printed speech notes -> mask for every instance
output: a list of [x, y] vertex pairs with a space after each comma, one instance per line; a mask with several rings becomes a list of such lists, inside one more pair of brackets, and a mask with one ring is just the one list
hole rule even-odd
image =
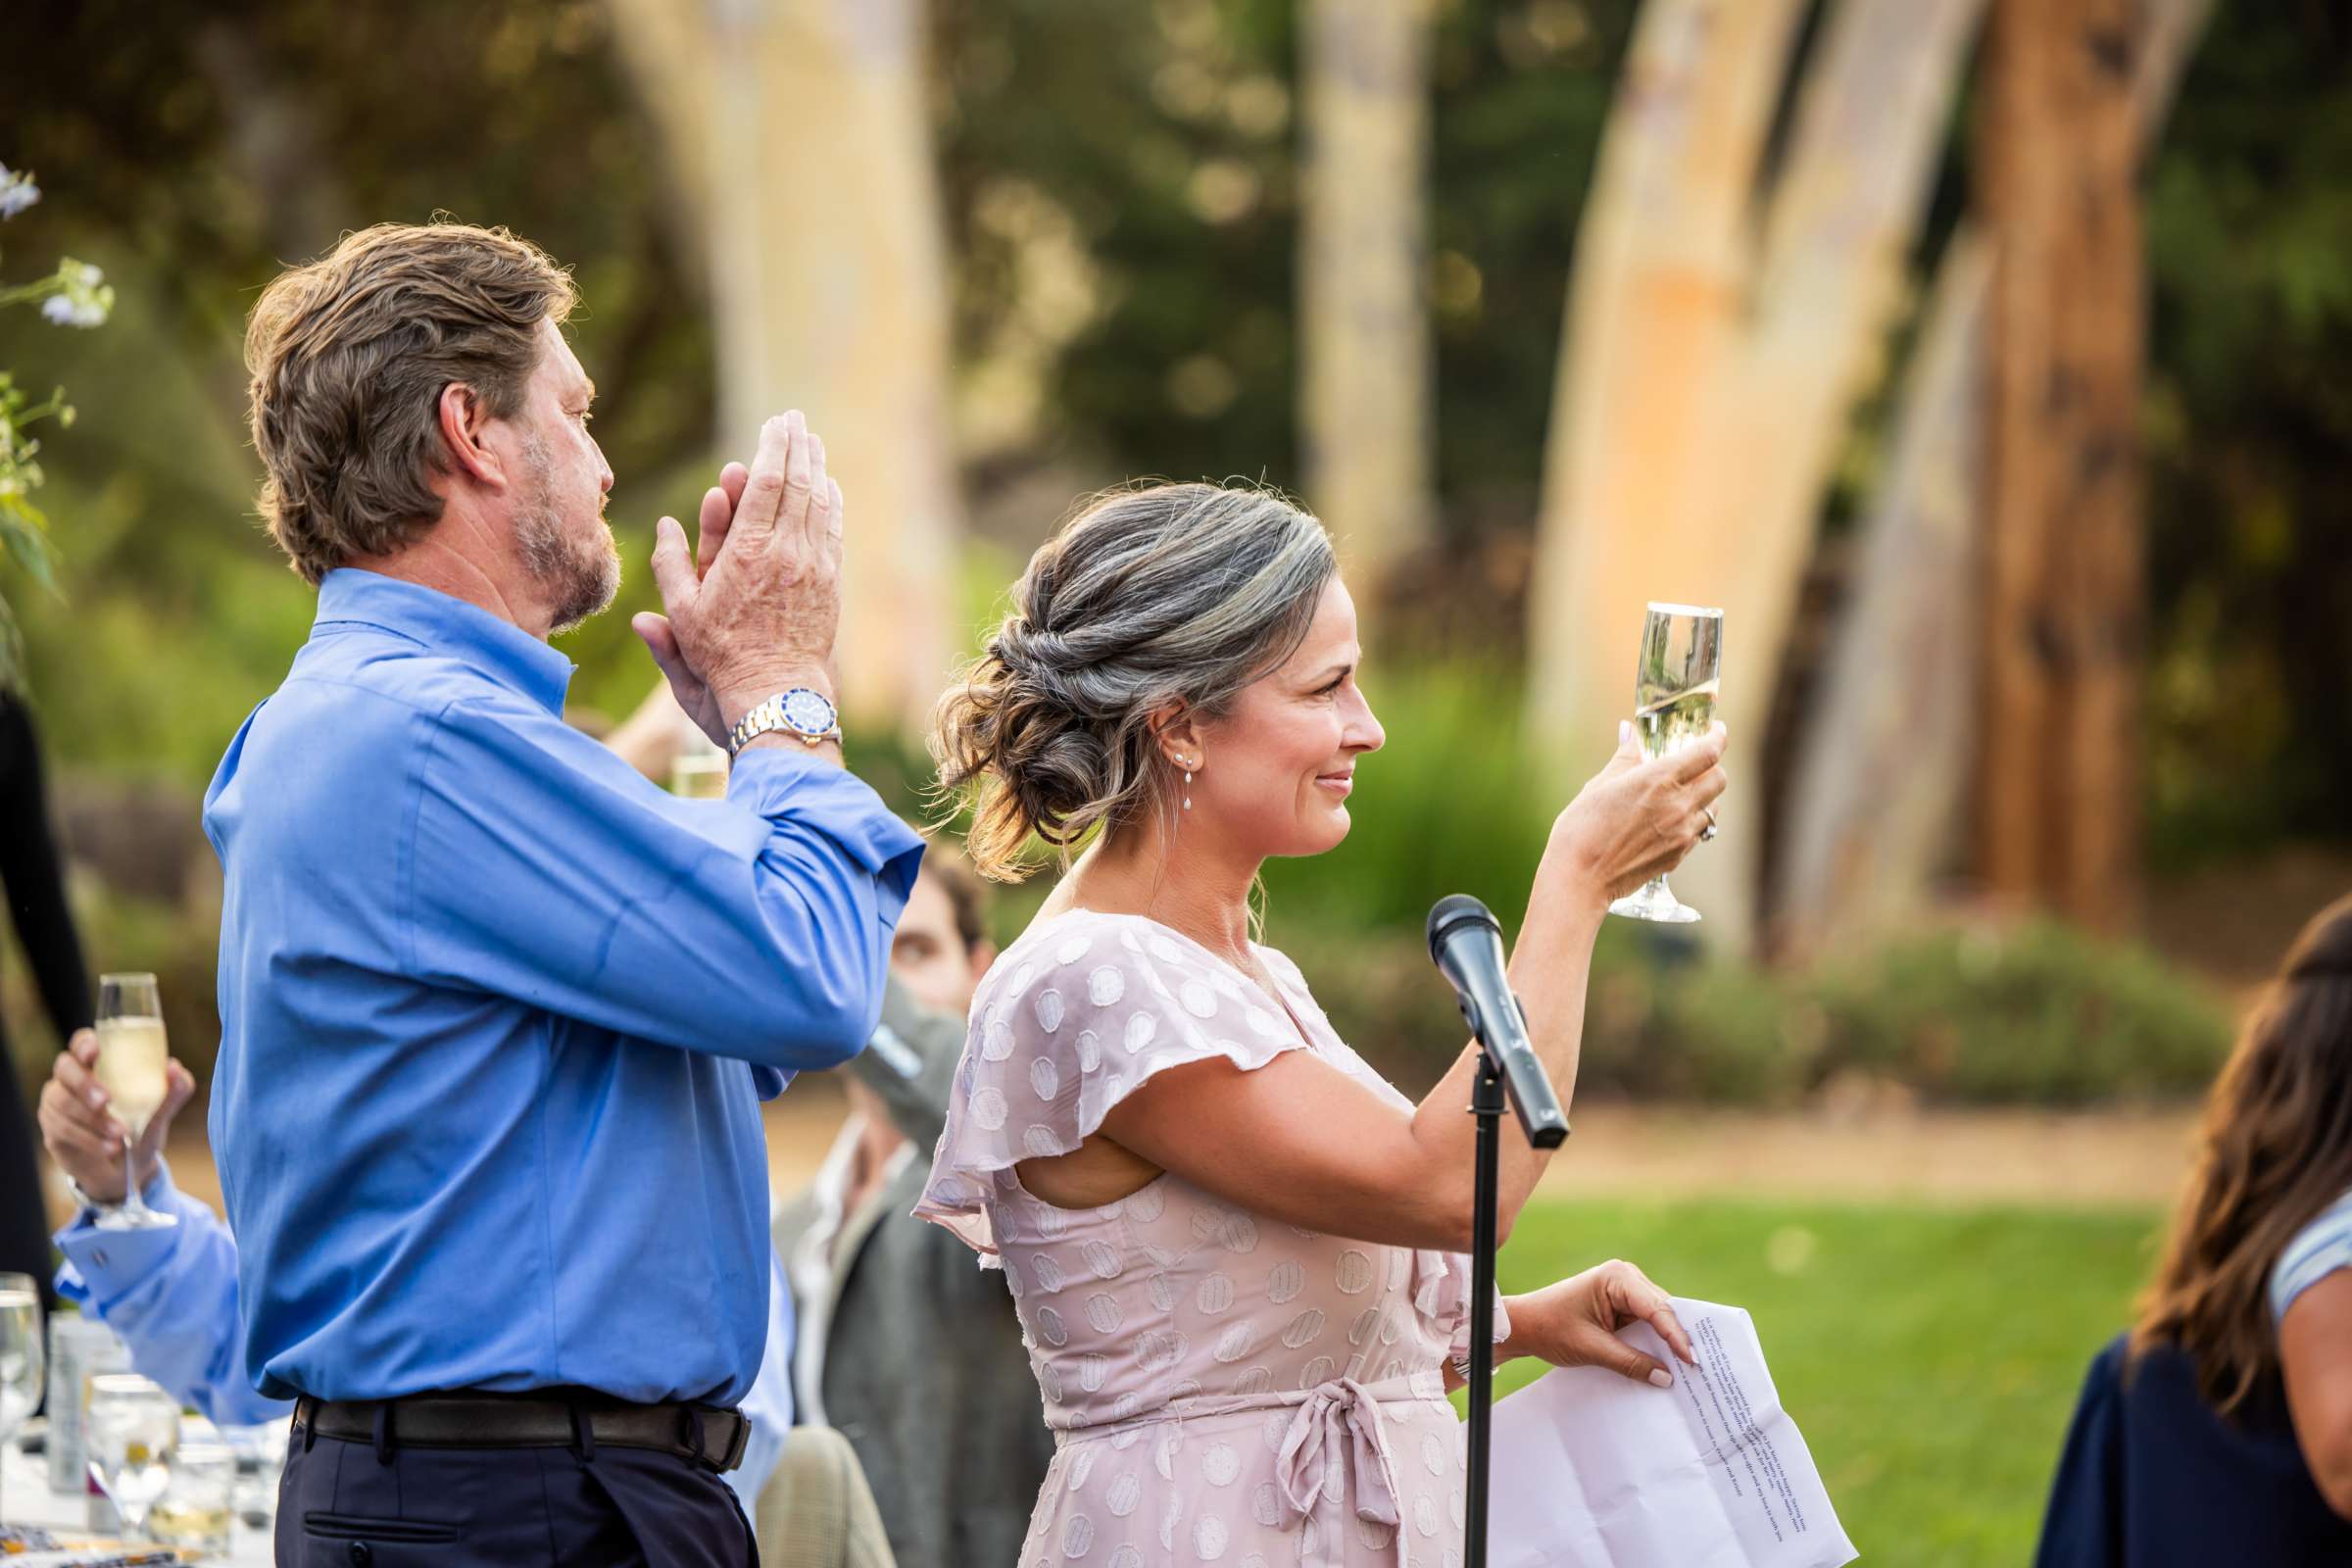
[[1699, 1359], [1696, 1368], [1681, 1362], [1645, 1323], [1627, 1328], [1624, 1338], [1674, 1369], [1676, 1386], [1664, 1391], [1595, 1368], [1557, 1369], [1494, 1405], [1489, 1557], [1494, 1568], [1838, 1568], [1858, 1555], [1839, 1524], [1803, 1440], [1780, 1403], [1749, 1315], [1742, 1309], [1679, 1297], [1673, 1303]]

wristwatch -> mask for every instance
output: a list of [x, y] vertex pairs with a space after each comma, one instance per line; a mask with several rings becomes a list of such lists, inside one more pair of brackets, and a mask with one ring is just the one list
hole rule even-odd
[[835, 705], [818, 691], [805, 687], [795, 687], [767, 698], [749, 710], [730, 732], [728, 748], [730, 756], [738, 754], [751, 740], [767, 733], [779, 731], [792, 734], [810, 747], [829, 741], [839, 742], [842, 738]]

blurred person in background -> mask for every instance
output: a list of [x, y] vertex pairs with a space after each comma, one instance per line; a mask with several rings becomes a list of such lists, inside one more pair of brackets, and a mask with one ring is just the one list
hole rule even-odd
[[[920, 1213], [997, 1260], [1018, 1308], [1057, 1448], [1020, 1558], [1079, 1563], [1301, 1559], [1346, 1568], [1396, 1565], [1465, 1516], [1461, 1425], [1446, 1396], [1469, 1354], [1474, 1126], [1462, 1112], [1481, 1052], [1471, 1044], [1416, 1106], [1333, 1032], [1295, 964], [1255, 940], [1250, 890], [1266, 858], [1322, 855], [1346, 838], [1356, 764], [1386, 740], [1355, 678], [1361, 659], [1354, 609], [1322, 525], [1276, 493], [1184, 483], [1118, 489], [1096, 499], [1038, 549], [1013, 590], [1014, 609], [938, 710], [942, 786], [979, 786], [968, 849], [983, 873], [1017, 877], [1031, 834], [1064, 847], [1102, 829], [983, 982]], [[1681, 862], [1711, 825], [1725, 732], [1645, 762], [1627, 724], [1616, 756], [1556, 817], [1509, 967], [1537, 1048], [1565, 1103], [1573, 1095], [1592, 945], [1610, 901]], [[1674, 1375], [1614, 1332], [1646, 1320], [1685, 1361], [1692, 1352], [1666, 1294], [1631, 1265], [1614, 1261], [1504, 1302], [1494, 1318], [1497, 1354], [1599, 1366], [1664, 1387]], [[1511, 1138], [1501, 1152], [1498, 1231], [1506, 1237], [1549, 1156]]]
[[[62, 1042], [92, 1022], [89, 983], [64, 887], [63, 862], [47, 806], [40, 751], [29, 711], [21, 695], [0, 686], [0, 885], [45, 1009]], [[21, 1272], [42, 1282], [45, 1308], [53, 1304], [47, 1221], [34, 1154], [34, 1122], [26, 1109], [4, 1032], [0, 1030], [0, 1272]]]
[[[893, 991], [874, 1041], [847, 1069], [851, 1113], [812, 1185], [779, 1211], [773, 1233], [796, 1298], [795, 1401], [804, 1421], [831, 1425], [847, 1438], [871, 1486], [898, 1568], [947, 1568], [1014, 1562], [1054, 1446], [1020, 1350], [1021, 1328], [1011, 1300], [956, 1238], [910, 1215], [928, 1178], [928, 1155], [944, 1125], [973, 992], [996, 954], [986, 934], [986, 889], [959, 853], [934, 842], [893, 938]], [[769, 1532], [788, 1523], [781, 1475], [759, 1512], [763, 1556], [790, 1561]]]
[[2037, 1557], [2038, 1568], [2176, 1568], [2230, 1562], [2283, 1568], [2352, 1563], [2352, 897], [2323, 910], [2303, 931], [2242, 1031], [2208, 1099], [2195, 1164], [2136, 1325], [2103, 1349], [2090, 1367], [2059, 1464]]

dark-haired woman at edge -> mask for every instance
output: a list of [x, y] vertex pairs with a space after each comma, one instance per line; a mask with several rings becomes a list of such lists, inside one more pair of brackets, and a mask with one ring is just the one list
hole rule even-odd
[[2137, 1323], [2093, 1362], [2062, 1457], [2037, 1560], [2041, 1568], [2149, 1568], [2229, 1563], [2278, 1568], [2352, 1564], [2352, 897], [2319, 914], [2301, 935], [2238, 1041], [2209, 1098], [2194, 1170]]

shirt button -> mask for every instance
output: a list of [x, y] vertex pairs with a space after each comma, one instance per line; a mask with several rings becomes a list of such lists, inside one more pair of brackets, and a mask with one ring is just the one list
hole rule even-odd
[[366, 1541], [352, 1541], [349, 1545], [349, 1558], [355, 1568], [368, 1568], [372, 1560], [372, 1548]]

